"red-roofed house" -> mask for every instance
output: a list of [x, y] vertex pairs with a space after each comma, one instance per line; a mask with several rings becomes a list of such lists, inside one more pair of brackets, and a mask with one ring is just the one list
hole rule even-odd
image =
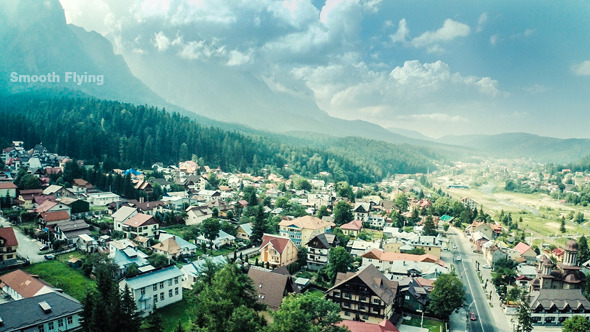
[[54, 212], [59, 211], [67, 211], [71, 215], [71, 211], [70, 207], [65, 204], [58, 202], [50, 200], [47, 200], [44, 202], [35, 209], [35, 212], [38, 213]]
[[66, 221], [70, 220], [70, 215], [67, 211], [63, 210], [62, 211], [58, 211], [41, 213], [41, 218], [45, 224], [58, 222], [62, 221]]
[[340, 228], [345, 235], [348, 235], [352, 237], [356, 237], [361, 232], [362, 228], [362, 221], [360, 220], [352, 220], [352, 221], [348, 223], [341, 226]]
[[364, 322], [360, 321], [347, 320], [343, 320], [339, 323], [335, 325], [347, 328], [351, 332], [399, 332], [400, 330], [388, 320], [384, 319], [378, 324]]
[[534, 264], [536, 261], [536, 252], [533, 250], [531, 248], [528, 244], [521, 242], [520, 242], [514, 247], [514, 251], [523, 259], [529, 264]]
[[12, 299], [17, 300], [28, 298], [43, 294], [49, 293], [55, 291], [54, 288], [42, 280], [37, 276], [29, 274], [21, 270], [16, 270], [1, 276], [0, 277], [0, 286], [4, 292], [10, 295]]
[[5, 197], [8, 195], [12, 199], [17, 198], [16, 193], [17, 187], [14, 183], [10, 182], [0, 182], [0, 197]]
[[271, 267], [285, 266], [297, 261], [298, 255], [298, 249], [290, 238], [286, 237], [268, 234], [264, 234], [262, 240], [261, 246], [259, 250], [260, 254], [260, 261], [264, 263], [268, 262]]
[[123, 224], [122, 230], [126, 235], [126, 237], [132, 239], [138, 236], [142, 236], [150, 238], [154, 237], [159, 227], [158, 221], [152, 216], [143, 213], [139, 213], [126, 220]]
[[16, 253], [18, 245], [18, 242], [12, 227], [4, 227], [0, 229], [0, 266], [12, 260], [16, 259]]

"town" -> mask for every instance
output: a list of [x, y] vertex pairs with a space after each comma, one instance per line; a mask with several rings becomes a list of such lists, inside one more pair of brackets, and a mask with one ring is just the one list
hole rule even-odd
[[[232, 173], [206, 165], [196, 157], [171, 166], [158, 163], [147, 169], [109, 169], [53, 153], [40, 143], [27, 150], [25, 142], [16, 141], [2, 150], [0, 174], [0, 331], [70, 331], [85, 330], [166, 331], [211, 330], [328, 331], [507, 331], [556, 330], [572, 324], [589, 327], [590, 308], [588, 275], [590, 262], [584, 211], [567, 207], [585, 207], [583, 194], [590, 176], [567, 169], [550, 171], [540, 164], [522, 166], [526, 161], [484, 160], [478, 163], [457, 163], [426, 174], [397, 174], [372, 185], [354, 186], [342, 181], [337, 182], [325, 171], [310, 179], [293, 174], [287, 178], [264, 167], [254, 174]], [[502, 205], [489, 187], [500, 182], [504, 195], [539, 192], [545, 199], [537, 202], [542, 214], [525, 200]], [[546, 226], [534, 227], [540, 217]]]

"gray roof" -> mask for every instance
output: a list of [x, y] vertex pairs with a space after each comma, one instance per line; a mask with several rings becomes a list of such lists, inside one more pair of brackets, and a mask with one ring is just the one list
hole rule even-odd
[[549, 309], [553, 306], [562, 311], [568, 304], [570, 308], [578, 309], [581, 305], [584, 309], [590, 309], [590, 302], [585, 298], [580, 289], [544, 289], [537, 291], [530, 292], [530, 307], [534, 310], [540, 306], [545, 310]]
[[339, 287], [344, 284], [357, 277], [384, 302], [389, 305], [393, 303], [397, 294], [399, 285], [397, 281], [392, 281], [386, 278], [374, 265], [370, 264], [360, 271], [355, 273], [351, 272], [345, 273], [338, 272], [335, 285], [326, 292], [328, 292]]
[[121, 283], [128, 283], [131, 289], [138, 289], [152, 285], [155, 283], [171, 279], [176, 277], [180, 277], [184, 274], [176, 266], [173, 266], [158, 270], [144, 274], [135, 277], [122, 280]]
[[249, 223], [246, 223], [239, 225], [245, 233], [249, 236], [253, 235], [252, 234], [252, 225]]
[[[67, 295], [55, 292], [49, 293], [33, 297], [0, 304], [0, 318], [4, 321], [0, 327], [0, 331], [15, 331], [32, 327], [35, 328], [38, 324], [82, 312], [82, 305], [76, 300]], [[41, 302], [46, 302], [51, 308], [49, 312], [44, 312], [40, 305]]]
[[[187, 274], [191, 274], [193, 275], [198, 276], [204, 271], [206, 267], [205, 268], [206, 259], [201, 259], [199, 260], [194, 261], [190, 264], [188, 264], [182, 267], [183, 272], [184, 270]], [[214, 265], [221, 266], [227, 264], [227, 260], [225, 256], [214, 256], [216, 257], [209, 258]]]

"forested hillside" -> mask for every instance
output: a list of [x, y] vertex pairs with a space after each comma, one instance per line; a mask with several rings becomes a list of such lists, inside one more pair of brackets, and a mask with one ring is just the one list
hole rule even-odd
[[420, 151], [381, 142], [351, 138], [339, 139], [330, 148], [313, 147], [286, 143], [271, 137], [244, 134], [201, 125], [186, 117], [157, 108], [89, 98], [50, 98], [21, 95], [2, 98], [0, 105], [0, 142], [4, 147], [12, 140], [23, 140], [29, 145], [41, 142], [52, 151], [94, 163], [98, 161], [106, 162], [110, 167], [148, 167], [159, 161], [168, 164], [190, 159], [194, 155], [210, 166], [218, 166], [227, 171], [256, 171], [264, 167], [275, 168], [287, 176], [291, 171], [308, 177], [323, 171], [333, 174], [336, 181], [345, 180], [354, 184], [361, 182], [374, 182], [389, 174], [424, 172], [429, 168], [434, 169], [432, 162]]

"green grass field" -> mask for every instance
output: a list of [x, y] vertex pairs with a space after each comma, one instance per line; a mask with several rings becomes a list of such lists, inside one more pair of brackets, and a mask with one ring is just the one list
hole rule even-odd
[[[74, 269], [68, 266], [65, 262], [61, 261], [62, 257], [57, 260], [39, 263], [23, 268], [26, 272], [37, 275], [46, 282], [57, 288], [63, 289], [64, 292], [80, 301], [85, 298], [87, 290], [95, 287], [95, 282], [85, 277], [79, 269]], [[64, 257], [66, 260], [70, 258]]]
[[180, 321], [184, 330], [186, 331], [190, 330], [190, 322], [191, 312], [193, 309], [193, 307], [189, 301], [187, 301], [186, 296], [187, 292], [184, 290], [183, 300], [179, 302], [172, 304], [158, 310], [162, 318], [162, 324], [164, 328], [164, 331], [174, 331], [178, 326], [178, 322]]
[[[427, 328], [430, 332], [444, 332], [446, 331], [446, 327], [445, 322], [427, 318], [424, 318], [422, 326], [423, 328]], [[421, 323], [421, 317], [412, 317], [411, 319], [407, 320], [403, 320], [402, 325], [407, 325], [411, 326], [420, 327]]]

